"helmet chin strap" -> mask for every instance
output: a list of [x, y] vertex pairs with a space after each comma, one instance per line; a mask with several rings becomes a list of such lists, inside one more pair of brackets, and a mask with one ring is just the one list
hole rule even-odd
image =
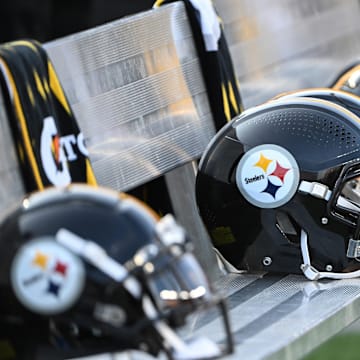
[[308, 235], [302, 228], [301, 233], [301, 238], [300, 242], [301, 244], [301, 249], [303, 260], [303, 264], [301, 265], [301, 269], [306, 277], [310, 280], [318, 280], [323, 278], [334, 279], [348, 279], [353, 278], [360, 277], [360, 270], [355, 271], [346, 273], [327, 272], [323, 272], [319, 271], [311, 265], [311, 261], [308, 246]]
[[[310, 280], [317, 280], [322, 278], [335, 279], [347, 279], [351, 278], [360, 277], [360, 270], [350, 272], [346, 273], [324, 272], [319, 271], [311, 265], [311, 261], [308, 246], [308, 235], [303, 228], [301, 231], [301, 249], [303, 260], [303, 264], [301, 265], [301, 269], [306, 277]], [[310, 182], [303, 180], [300, 184], [298, 190], [299, 192], [308, 194], [314, 197], [327, 201], [330, 199], [332, 192], [326, 185], [316, 182]], [[341, 206], [350, 210], [360, 212], [360, 207], [349, 199], [345, 198], [344, 196], [340, 195], [338, 198], [337, 203]]]

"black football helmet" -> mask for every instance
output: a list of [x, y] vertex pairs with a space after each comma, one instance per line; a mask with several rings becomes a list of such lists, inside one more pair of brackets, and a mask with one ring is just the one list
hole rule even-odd
[[[7, 339], [18, 352], [16, 359], [35, 358], [26, 347], [26, 356], [20, 352], [27, 337], [30, 343], [50, 343], [61, 359], [105, 352], [117, 352], [134, 349], [153, 355], [163, 352], [171, 359], [215, 358], [232, 351], [232, 341], [223, 299], [214, 293], [193, 253], [191, 244], [184, 231], [169, 214], [161, 219], [143, 203], [132, 197], [107, 189], [85, 185], [74, 184], [64, 188], [51, 188], [29, 195], [5, 217], [0, 226], [0, 247], [1, 251], [0, 274], [0, 339]], [[183, 339], [175, 329], [180, 328], [189, 316], [211, 306], [219, 308], [223, 318], [227, 342], [223, 348], [207, 339]]]
[[[307, 89], [303, 89], [282, 93], [270, 100], [271, 101], [283, 99], [287, 99], [295, 97], [309, 97], [326, 100], [343, 107], [360, 117], [360, 97], [355, 94], [343, 90], [339, 90], [332, 88], [309, 88]], [[360, 72], [360, 65], [359, 70]]]
[[349, 65], [345, 68], [338, 74], [333, 82], [330, 87], [337, 90], [341, 90], [360, 96], [360, 61], [355, 61], [353, 64]]
[[360, 121], [355, 113], [336, 103], [316, 97], [286, 96], [249, 109], [235, 118], [218, 132], [207, 147], [201, 159], [196, 180], [196, 200], [200, 214], [212, 240], [216, 252], [229, 271], [260, 271], [305, 274], [308, 279], [359, 277], [360, 245], [359, 231], [360, 197]]

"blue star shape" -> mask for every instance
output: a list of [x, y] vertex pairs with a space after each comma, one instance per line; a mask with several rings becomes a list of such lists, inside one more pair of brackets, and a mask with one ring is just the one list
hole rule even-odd
[[48, 287], [46, 291], [51, 294], [52, 294], [57, 297], [58, 297], [59, 292], [60, 288], [60, 286], [59, 285], [55, 283], [50, 280], [49, 279]]
[[276, 193], [281, 186], [280, 186], [273, 184], [268, 178], [268, 183], [266, 188], [261, 192], [266, 193], [270, 194], [275, 200]]

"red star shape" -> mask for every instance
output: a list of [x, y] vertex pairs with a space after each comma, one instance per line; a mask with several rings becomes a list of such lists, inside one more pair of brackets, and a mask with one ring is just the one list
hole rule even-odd
[[282, 182], [284, 182], [284, 178], [286, 174], [290, 169], [282, 167], [276, 160], [276, 167], [275, 169], [270, 175], [278, 177]]
[[67, 268], [68, 270], [68, 265], [59, 261], [57, 261], [55, 266], [54, 271], [59, 273], [63, 275], [64, 276], [66, 276]]

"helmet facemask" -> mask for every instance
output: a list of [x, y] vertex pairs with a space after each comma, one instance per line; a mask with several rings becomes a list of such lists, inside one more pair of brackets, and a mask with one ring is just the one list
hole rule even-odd
[[[82, 239], [64, 229], [58, 232], [56, 238], [63, 245], [75, 252], [117, 282], [122, 284], [135, 300], [141, 302], [143, 312], [145, 319], [137, 324], [137, 331], [152, 332], [155, 340], [158, 344], [158, 351], [164, 351], [170, 359], [211, 359], [220, 357], [233, 351], [232, 339], [225, 307], [223, 299], [215, 296], [200, 265], [190, 250], [191, 245], [186, 238], [184, 230], [176, 224], [172, 216], [168, 215], [160, 220], [156, 225], [157, 242], [146, 245], [138, 250], [130, 262], [123, 266], [108, 256], [99, 245], [91, 241]], [[217, 305], [221, 310], [227, 342], [223, 348], [206, 338], [183, 340], [173, 329], [185, 324], [186, 318], [198, 311], [206, 309]], [[103, 310], [102, 321], [112, 322], [111, 311], [108, 315]], [[116, 325], [113, 332], [116, 338]]]
[[[193, 245], [187, 238], [183, 228], [179, 226], [171, 215], [166, 215], [156, 224], [157, 245], [151, 244], [139, 250], [132, 259], [135, 272], [139, 274], [144, 285], [155, 303], [161, 319], [165, 319], [173, 327], [178, 328], [186, 325], [190, 318], [194, 318], [200, 313], [204, 313], [215, 307], [219, 310], [219, 314], [223, 321], [223, 329], [227, 340], [224, 346], [220, 347], [209, 340], [204, 338], [189, 338], [181, 345], [174, 348], [174, 358], [213, 358], [231, 353], [233, 349], [231, 332], [225, 304], [222, 298], [215, 294], [205, 274], [193, 253]], [[166, 339], [169, 334], [166, 330], [163, 335]], [[198, 353], [200, 348], [204, 350], [203, 354]]]
[[[306, 220], [303, 215], [299, 221], [300, 229], [300, 243], [302, 262], [301, 269], [307, 278], [311, 280], [317, 280], [321, 278], [339, 279], [346, 278], [352, 278], [360, 276], [360, 270], [353, 270], [360, 267], [360, 266], [354, 266], [354, 262], [360, 255], [359, 247], [360, 243], [360, 185], [359, 181], [360, 169], [360, 162], [356, 160], [344, 166], [332, 191], [327, 185], [316, 182], [301, 181], [298, 192], [310, 196], [316, 201], [326, 201], [326, 212], [328, 216], [321, 217], [321, 228], [317, 224], [316, 228], [325, 233], [314, 236], [313, 230], [315, 226], [301, 225], [301, 223], [306, 224]], [[339, 271], [334, 271], [334, 267], [331, 263], [322, 266], [324, 270], [319, 270], [312, 262], [312, 254], [311, 247], [315, 245], [319, 247], [317, 243], [323, 243], [321, 249], [323, 253], [327, 250], [334, 254], [328, 257], [338, 258], [338, 265]], [[331, 220], [336, 227], [341, 227], [340, 233], [336, 235], [334, 231], [325, 234], [326, 228]]]

